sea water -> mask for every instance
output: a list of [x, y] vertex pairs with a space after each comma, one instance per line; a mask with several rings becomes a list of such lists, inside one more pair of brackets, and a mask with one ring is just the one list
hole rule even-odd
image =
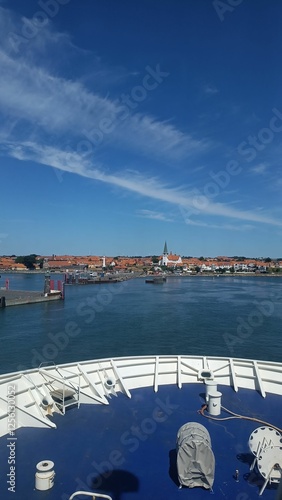
[[[41, 364], [64, 363], [97, 358], [139, 355], [197, 355], [252, 358], [273, 361], [282, 361], [282, 338], [281, 331], [282, 309], [282, 279], [274, 277], [252, 276], [189, 276], [185, 277], [170, 277], [162, 284], [145, 284], [145, 278], [132, 279], [119, 283], [92, 285], [67, 285], [65, 291], [65, 301], [8, 307], [0, 310], [0, 372], [3, 373], [37, 367]], [[5, 286], [5, 280], [9, 278], [11, 290], [44, 290], [44, 274], [1, 274], [0, 287]]]

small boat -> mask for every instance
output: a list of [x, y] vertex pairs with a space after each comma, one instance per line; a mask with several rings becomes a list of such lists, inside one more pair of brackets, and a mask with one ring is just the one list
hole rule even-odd
[[165, 282], [166, 282], [166, 277], [162, 276], [156, 276], [149, 279], [146, 279], [145, 281], [146, 283], [157, 284], [161, 284]]

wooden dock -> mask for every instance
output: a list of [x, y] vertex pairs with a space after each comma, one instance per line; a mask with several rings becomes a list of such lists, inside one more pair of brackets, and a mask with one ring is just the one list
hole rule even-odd
[[35, 291], [24, 291], [12, 290], [0, 289], [0, 308], [11, 306], [30, 304], [46, 302], [49, 302], [63, 299], [61, 291], [52, 292], [48, 294], [45, 294], [41, 292]]

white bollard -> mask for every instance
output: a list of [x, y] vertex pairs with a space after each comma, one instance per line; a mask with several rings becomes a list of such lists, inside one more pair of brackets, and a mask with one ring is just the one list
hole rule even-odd
[[221, 399], [222, 393], [218, 392], [219, 391], [214, 391], [209, 394], [208, 408], [208, 412], [213, 416], [217, 416], [220, 415], [221, 411]]
[[39, 462], [36, 466], [37, 471], [35, 475], [35, 489], [43, 491], [48, 490], [52, 488], [54, 484], [55, 473], [53, 469], [54, 467], [54, 462], [48, 460], [44, 460], [44, 461]]
[[217, 382], [214, 380], [205, 380], [206, 390], [206, 400], [207, 404], [209, 400], [209, 394], [217, 391]]

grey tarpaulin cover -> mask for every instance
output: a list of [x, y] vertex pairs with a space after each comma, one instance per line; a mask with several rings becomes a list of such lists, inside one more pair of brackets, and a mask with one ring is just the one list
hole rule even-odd
[[210, 436], [206, 428], [202, 425], [196, 422], [191, 422], [183, 425], [179, 430], [177, 434], [177, 442], [176, 446], [177, 452], [177, 468], [180, 485], [186, 486], [190, 488], [197, 487], [203, 487], [207, 489], [211, 489], [214, 481], [214, 476], [215, 462], [214, 455], [211, 448], [211, 443]]

